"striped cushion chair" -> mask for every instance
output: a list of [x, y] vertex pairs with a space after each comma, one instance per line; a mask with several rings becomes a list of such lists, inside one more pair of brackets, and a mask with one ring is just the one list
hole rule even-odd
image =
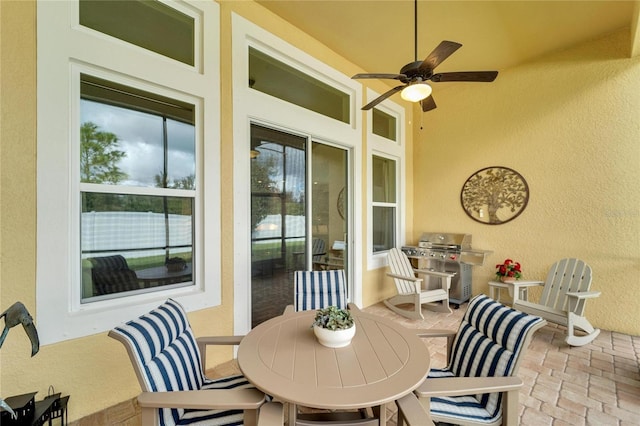
[[143, 392], [138, 398], [142, 411], [142, 425], [226, 425], [257, 424], [257, 409], [265, 402], [265, 395], [251, 386], [244, 376], [239, 375], [213, 380], [206, 378], [203, 374], [206, 344], [238, 344], [242, 337], [207, 337], [196, 339], [188, 321], [186, 313], [181, 305], [170, 298], [162, 305], [137, 319], [128, 322], [111, 330], [109, 336], [123, 343], [127, 350]]
[[[505, 306], [484, 295], [479, 295], [472, 299], [457, 332], [450, 341], [449, 364], [445, 369], [432, 369], [425, 381], [415, 392], [423, 406], [434, 421], [465, 425], [485, 425], [518, 424], [518, 391], [523, 382], [516, 375], [523, 354], [529, 344], [534, 332], [545, 325], [546, 321], [539, 317], [526, 314]], [[424, 330], [419, 333], [422, 337], [446, 335], [440, 330]]]
[[333, 306], [343, 309], [347, 309], [347, 295], [345, 275], [345, 271], [341, 269], [339, 270], [305, 271], [295, 271], [294, 281], [295, 283], [295, 296], [294, 305], [295, 311], [313, 310]]

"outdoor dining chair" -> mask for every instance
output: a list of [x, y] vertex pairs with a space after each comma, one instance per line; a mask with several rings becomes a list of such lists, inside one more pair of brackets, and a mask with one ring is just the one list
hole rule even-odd
[[295, 296], [294, 305], [295, 311], [312, 310], [334, 306], [343, 309], [347, 309], [347, 294], [345, 274], [345, 270], [339, 269], [337, 270], [305, 271], [295, 271], [294, 279], [295, 291]]
[[[448, 337], [448, 366], [442, 369], [431, 369], [425, 381], [414, 392], [398, 400], [398, 426], [406, 423], [419, 426], [428, 425], [432, 421], [464, 425], [516, 425], [518, 421], [518, 392], [524, 383], [516, 375], [524, 353], [535, 331], [547, 324], [541, 317], [526, 314], [505, 306], [484, 295], [479, 295], [471, 300], [457, 332], [442, 330], [418, 330], [420, 337]], [[416, 404], [416, 397], [421, 405]]]
[[117, 327], [109, 332], [109, 336], [119, 341], [125, 346], [143, 392], [137, 398], [142, 410], [142, 426], [205, 425], [282, 425], [282, 406], [278, 403], [268, 403], [263, 419], [259, 418], [259, 409], [265, 405], [266, 396], [250, 384], [244, 376], [238, 375], [211, 380], [204, 375], [207, 345], [238, 345], [242, 336], [195, 338], [183, 308], [176, 300], [169, 299], [164, 304], [144, 315]]

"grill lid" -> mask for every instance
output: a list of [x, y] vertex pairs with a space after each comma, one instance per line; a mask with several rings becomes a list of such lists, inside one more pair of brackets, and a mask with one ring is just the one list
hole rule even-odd
[[459, 250], [466, 250], [471, 249], [471, 234], [451, 233], [424, 232], [419, 241], [418, 246], [422, 248], [448, 249]]

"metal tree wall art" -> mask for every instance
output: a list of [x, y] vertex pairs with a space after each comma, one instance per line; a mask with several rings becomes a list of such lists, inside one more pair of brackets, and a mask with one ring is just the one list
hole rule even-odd
[[462, 187], [461, 196], [461, 204], [468, 216], [479, 222], [487, 224], [502, 224], [512, 220], [522, 213], [528, 202], [529, 194], [528, 186], [524, 178], [517, 172], [509, 168], [496, 166], [482, 169], [470, 176]]

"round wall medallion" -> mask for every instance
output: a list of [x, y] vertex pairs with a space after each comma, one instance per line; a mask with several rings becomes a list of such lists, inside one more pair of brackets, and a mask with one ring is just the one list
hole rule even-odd
[[340, 216], [344, 221], [345, 217], [345, 188], [342, 188], [338, 195], [337, 202], [337, 209]]
[[460, 197], [462, 206], [468, 216], [481, 223], [494, 225], [508, 222], [520, 215], [527, 205], [529, 196], [529, 188], [524, 178], [517, 171], [504, 167], [495, 166], [481, 169], [470, 176], [463, 185]]

